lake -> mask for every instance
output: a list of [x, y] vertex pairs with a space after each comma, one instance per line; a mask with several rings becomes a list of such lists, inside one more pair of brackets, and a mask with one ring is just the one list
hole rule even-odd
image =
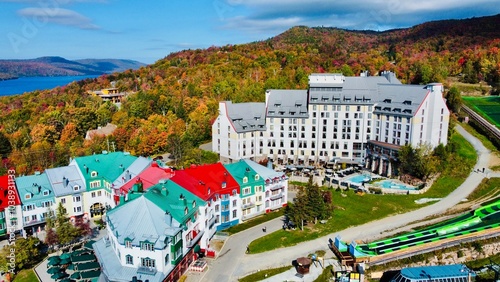
[[99, 77], [96, 75], [89, 75], [85, 76], [65, 76], [43, 77], [22, 77], [15, 79], [0, 81], [0, 96], [5, 96], [10, 95], [21, 94], [32, 91], [39, 90], [51, 89], [59, 86], [63, 86], [69, 84], [70, 82], [82, 80], [88, 78], [92, 78]]

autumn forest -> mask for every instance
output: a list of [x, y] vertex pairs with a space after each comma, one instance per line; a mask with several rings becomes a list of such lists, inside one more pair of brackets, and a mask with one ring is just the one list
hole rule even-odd
[[[495, 95], [499, 93], [500, 70], [500, 15], [488, 17], [430, 22], [410, 28], [382, 32], [366, 31], [351, 31], [332, 28], [295, 27], [275, 37], [252, 43], [183, 51], [170, 54], [152, 65], [81, 81], [59, 88], [0, 98], [0, 153], [3, 157], [2, 170], [15, 166], [17, 174], [27, 174], [50, 167], [67, 165], [71, 157], [109, 150], [124, 150], [136, 155], [153, 156], [169, 152], [178, 167], [196, 163], [216, 162], [219, 158], [212, 153], [197, 149], [200, 144], [210, 141], [212, 120], [217, 116], [218, 101], [229, 100], [235, 102], [264, 101], [265, 89], [306, 89], [309, 74], [317, 72], [340, 72], [347, 76], [357, 75], [366, 70], [373, 76], [384, 70], [392, 70], [403, 83], [422, 84], [430, 82], [447, 82], [447, 78], [454, 77], [465, 83], [483, 83], [491, 86], [491, 94]], [[132, 91], [119, 108], [110, 102], [104, 102], [98, 97], [87, 94], [87, 91], [110, 87], [112, 82], [122, 91]], [[119, 126], [110, 137], [95, 136], [90, 140], [85, 139], [86, 131], [111, 123]]]

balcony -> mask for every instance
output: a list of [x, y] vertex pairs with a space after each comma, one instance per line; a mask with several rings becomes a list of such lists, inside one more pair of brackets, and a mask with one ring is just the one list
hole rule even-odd
[[284, 189], [284, 188], [283, 184], [279, 183], [275, 183], [277, 184], [273, 184], [269, 186], [269, 188], [271, 191], [275, 191], [280, 189]]
[[142, 266], [137, 269], [137, 274], [141, 274], [152, 275], [154, 276], [157, 272], [157, 269], [154, 267], [153, 267]]
[[270, 199], [272, 200], [276, 200], [282, 198], [283, 194], [282, 193], [278, 193], [280, 194], [271, 195]]
[[209, 225], [209, 229], [210, 229], [214, 226], [216, 219], [216, 217], [214, 216], [209, 220], [208, 225]]
[[253, 202], [249, 202], [251, 203], [244, 204], [242, 205], [242, 209], [246, 209], [251, 208], [255, 206], [255, 203]]
[[190, 248], [194, 247], [196, 244], [204, 234], [204, 231], [194, 230], [193, 231], [193, 235], [195, 235], [195, 237], [188, 242], [187, 243], [187, 247]]

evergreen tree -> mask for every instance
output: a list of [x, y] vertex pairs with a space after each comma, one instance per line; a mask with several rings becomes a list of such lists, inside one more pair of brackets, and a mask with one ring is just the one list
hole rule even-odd
[[61, 202], [60, 202], [57, 208], [57, 212], [55, 221], [56, 225], [56, 233], [60, 244], [67, 244], [71, 242], [79, 236], [77, 228], [72, 225], [68, 219], [67, 213]]
[[5, 136], [3, 132], [0, 132], [0, 157], [7, 157], [7, 155], [11, 153], [12, 149], [11, 143], [10, 143], [9, 139]]

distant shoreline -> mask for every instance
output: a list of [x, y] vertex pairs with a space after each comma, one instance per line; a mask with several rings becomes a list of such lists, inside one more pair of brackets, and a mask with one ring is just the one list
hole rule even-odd
[[14, 76], [9, 76], [7, 77], [0, 77], [0, 81], [11, 80], [17, 79], [20, 77]]

